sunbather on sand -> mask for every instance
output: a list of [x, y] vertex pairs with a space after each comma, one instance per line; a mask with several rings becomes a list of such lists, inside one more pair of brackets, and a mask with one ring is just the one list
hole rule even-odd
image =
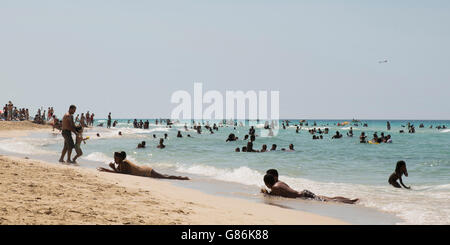
[[[114, 163], [111, 162], [109, 165], [112, 170], [101, 167], [97, 168], [97, 170], [105, 172], [117, 173], [128, 174], [138, 176], [148, 177], [155, 178], [168, 179], [189, 180], [189, 177], [177, 176], [173, 176], [159, 173], [154, 170], [150, 167], [146, 166], [139, 166], [133, 163], [126, 159], [126, 154], [123, 150], [122, 152], [114, 152]], [[118, 165], [116, 168], [116, 164]]]

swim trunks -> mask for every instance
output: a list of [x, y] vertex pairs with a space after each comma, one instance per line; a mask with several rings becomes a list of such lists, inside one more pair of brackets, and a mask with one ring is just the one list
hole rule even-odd
[[73, 149], [75, 146], [71, 133], [71, 131], [69, 130], [62, 130], [62, 135], [64, 139], [64, 143], [65, 147], [67, 147], [69, 149]]

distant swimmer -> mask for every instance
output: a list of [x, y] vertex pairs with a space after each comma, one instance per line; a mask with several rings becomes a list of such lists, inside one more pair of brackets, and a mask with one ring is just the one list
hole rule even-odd
[[381, 64], [382, 63], [388, 63], [388, 60], [381, 60], [383, 61], [379, 61], [377, 62]]
[[[177, 176], [173, 176], [159, 173], [154, 170], [150, 167], [146, 166], [139, 166], [133, 163], [126, 159], [126, 154], [123, 150], [122, 152], [114, 152], [114, 164], [112, 161], [109, 165], [112, 170], [101, 167], [97, 168], [98, 171], [114, 173], [128, 174], [131, 175], [147, 177], [156, 178], [166, 179], [189, 180], [189, 177]], [[117, 163], [117, 168], [116, 166]]]
[[[393, 172], [389, 178], [388, 183], [397, 188], [402, 188], [400, 187], [402, 186], [407, 189], [411, 189], [411, 187], [408, 187], [403, 184], [402, 179], [402, 175], [404, 174], [407, 178], [408, 176], [408, 174], [405, 161], [398, 161], [396, 165], [395, 171]], [[400, 184], [396, 181], [399, 180], [400, 182]]]
[[163, 145], [164, 140], [162, 137], [160, 140], [159, 146], [158, 144], [157, 148], [162, 149], [166, 148], [165, 147], [164, 143]]
[[267, 146], [268, 145], [264, 144], [263, 143], [262, 148], [260, 151], [261, 152], [267, 152]]
[[336, 134], [331, 138], [333, 139], [337, 139], [342, 138], [342, 134], [339, 133], [339, 131], [336, 131]]
[[289, 149], [287, 150], [284, 148], [280, 149], [283, 151], [290, 152], [295, 151], [294, 146], [295, 145], [291, 144], [289, 145]]
[[277, 145], [276, 144], [272, 144], [272, 146], [270, 150], [271, 151], [276, 151]]
[[140, 148], [146, 148], [146, 143], [147, 142], [143, 141], [142, 142], [138, 144], [137, 148], [139, 149]]
[[317, 195], [307, 190], [302, 190], [304, 191], [299, 192], [291, 188], [285, 183], [279, 180], [278, 179], [278, 172], [274, 169], [269, 169], [264, 177], [264, 182], [266, 186], [270, 189], [270, 192], [264, 189], [260, 191], [268, 195], [279, 196], [289, 198], [296, 198], [309, 199], [326, 202], [330, 201], [339, 202], [350, 204], [356, 203], [360, 199], [351, 199], [343, 197], [337, 196], [339, 197], [329, 197]]
[[179, 132], [178, 130], [177, 137], [178, 138], [182, 138], [183, 137], [180, 130]]

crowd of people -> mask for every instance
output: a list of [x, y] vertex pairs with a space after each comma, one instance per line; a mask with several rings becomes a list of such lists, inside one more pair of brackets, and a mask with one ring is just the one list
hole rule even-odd
[[[76, 110], [76, 106], [71, 105], [68, 112], [64, 116], [61, 122], [62, 135], [64, 139], [64, 146], [61, 154], [60, 161], [64, 163], [64, 158], [67, 153], [67, 162], [75, 163], [77, 159], [83, 154], [80, 145], [88, 139], [83, 137], [83, 128], [93, 123], [93, 114], [86, 113], [85, 117], [83, 112], [78, 120], [72, 118]], [[317, 195], [307, 190], [297, 191], [291, 188], [285, 183], [278, 179], [278, 170], [272, 169], [267, 171], [264, 177], [264, 183], [271, 191], [261, 190], [264, 194], [293, 198], [298, 198], [309, 199], [328, 202], [331, 201], [351, 204], [356, 203], [359, 199], [351, 199], [343, 197], [329, 197]], [[161, 174], [149, 167], [145, 166], [139, 166], [126, 159], [126, 152], [114, 152], [114, 161], [109, 164], [111, 169], [99, 168], [99, 171], [127, 174], [156, 178], [162, 178], [184, 180], [189, 180], [188, 177]], [[251, 126], [248, 133], [244, 136], [243, 140], [248, 142], [245, 146], [236, 148], [235, 152], [268, 152], [277, 150], [277, 144], [272, 144], [270, 151], [265, 143], [260, 150], [254, 149], [253, 144], [257, 138], [255, 127]], [[388, 183], [398, 188], [411, 188], [405, 186], [402, 181], [402, 175], [408, 176], [405, 161], [399, 161], [394, 172], [389, 178]], [[375, 132], [372, 140], [367, 141], [367, 137], [363, 131], [360, 136], [360, 143], [366, 143], [370, 142], [379, 143], [393, 143], [390, 135], [385, 136], [383, 131], [380, 136]], [[323, 134], [328, 134], [329, 128], [323, 130], [314, 128], [307, 131], [313, 135], [313, 139], [323, 139]], [[145, 122], [134, 120], [133, 127], [142, 128], [148, 128], [149, 124], [148, 120]], [[211, 133], [224, 126], [215, 124], [212, 127], [207, 123], [203, 127]], [[160, 149], [166, 148], [164, 141], [169, 136], [166, 132], [163, 138], [159, 138], [159, 143], [156, 147]], [[202, 133], [202, 124], [193, 122], [191, 128], [199, 134]], [[238, 141], [239, 139], [234, 133], [230, 133], [227, 137], [226, 142]], [[293, 143], [286, 149], [282, 147], [281, 151], [295, 151]], [[146, 141], [141, 141], [137, 147], [139, 149], [146, 148]], [[338, 139], [344, 137], [338, 130], [332, 139]], [[353, 130], [351, 126], [347, 137], [353, 137]], [[112, 121], [110, 112], [108, 118], [108, 127], [110, 127]], [[72, 149], [76, 150], [76, 155], [72, 160], [71, 156]], [[180, 130], [177, 133], [177, 138], [182, 138], [183, 136]], [[285, 121], [282, 125], [284, 128], [289, 125], [289, 121]], [[272, 128], [266, 123], [264, 128], [271, 130]], [[166, 127], [171, 127], [171, 123], [168, 119]], [[300, 126], [296, 125], [296, 132], [300, 131]], [[46, 116], [54, 116], [51, 108], [50, 113]], [[76, 137], [75, 143], [72, 137], [73, 132]], [[189, 131], [187, 125], [184, 125], [185, 130]], [[153, 139], [158, 138], [153, 133]], [[388, 130], [390, 130], [390, 125], [388, 122]], [[118, 135], [123, 135], [120, 131]], [[75, 122], [79, 122], [77, 126]], [[396, 181], [400, 180], [400, 184]], [[305, 121], [304, 125], [308, 124]], [[98, 138], [101, 135], [97, 134]], [[314, 135], [319, 133], [319, 136]]]
[[4, 106], [2, 111], [0, 111], [0, 119], [6, 121], [23, 121], [27, 120], [27, 122], [30, 118], [29, 116], [29, 112], [28, 108], [18, 108], [10, 101]]

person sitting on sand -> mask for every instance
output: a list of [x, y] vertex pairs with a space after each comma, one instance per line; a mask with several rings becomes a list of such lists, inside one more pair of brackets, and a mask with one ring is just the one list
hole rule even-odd
[[[139, 176], [155, 178], [168, 179], [189, 180], [189, 177], [176, 176], [172, 176], [164, 174], [161, 174], [157, 172], [150, 167], [146, 166], [139, 166], [133, 163], [126, 159], [126, 154], [123, 150], [122, 152], [114, 152], [114, 163], [111, 162], [109, 165], [112, 170], [107, 169], [102, 167], [97, 168], [98, 171], [114, 173], [119, 173], [132, 175]], [[118, 165], [116, 168], [116, 164]]]
[[162, 137], [160, 140], [159, 146], [158, 144], [157, 148], [162, 149], [166, 148], [165, 147], [164, 143], [163, 145], [164, 140]]
[[[388, 183], [397, 188], [401, 188], [401, 186], [399, 185], [401, 184], [404, 188], [409, 189], [411, 189], [411, 187], [408, 187], [403, 184], [402, 179], [402, 175], [404, 174], [407, 178], [408, 176], [408, 174], [405, 161], [404, 161], [400, 160], [402, 161], [398, 161], [396, 165], [395, 172], [393, 172], [389, 178]], [[398, 180], [400, 181], [400, 184], [397, 181]]]
[[266, 194], [275, 196], [279, 196], [289, 198], [295, 198], [310, 199], [327, 202], [328, 201], [340, 202], [348, 204], [352, 204], [356, 203], [359, 199], [351, 199], [343, 197], [337, 196], [339, 197], [329, 197], [317, 195], [307, 190], [303, 190], [301, 193], [291, 188], [284, 182], [278, 180], [278, 172], [274, 169], [273, 169], [268, 171], [268, 172], [264, 177], [264, 182], [267, 187], [271, 190], [270, 192], [266, 190], [262, 189], [261, 191]]
[[86, 144], [85, 140], [89, 139], [88, 137], [84, 138], [83, 137], [83, 127], [81, 126], [76, 127], [76, 129], [77, 132], [76, 137], [75, 150], [77, 154], [76, 155], [72, 160], [72, 163], [78, 163], [76, 162], [77, 158], [78, 158], [83, 155], [83, 153], [81, 149], [81, 142], [85, 142], [83, 143]]
[[139, 149], [142, 148], [146, 148], [146, 143], [147, 142], [143, 141], [142, 142], [138, 144], [137, 148]]

